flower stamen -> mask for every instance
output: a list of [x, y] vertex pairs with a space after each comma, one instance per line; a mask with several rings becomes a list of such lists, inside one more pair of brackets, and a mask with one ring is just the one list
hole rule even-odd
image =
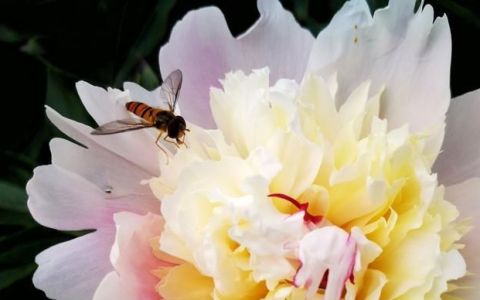
[[304, 221], [308, 223], [318, 224], [323, 220], [323, 216], [317, 215], [313, 215], [308, 212], [309, 202], [301, 203], [297, 200], [285, 194], [281, 193], [273, 193], [268, 195], [268, 197], [273, 197], [285, 200], [289, 202], [301, 211], [305, 212], [304, 213]]

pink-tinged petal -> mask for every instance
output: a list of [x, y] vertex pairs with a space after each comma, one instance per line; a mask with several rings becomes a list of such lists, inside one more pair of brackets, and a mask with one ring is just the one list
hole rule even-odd
[[[134, 164], [145, 171], [152, 176], [159, 175], [159, 167], [157, 162], [159, 155], [163, 155], [155, 144], [155, 139], [154, 134], [158, 133], [154, 129], [147, 129], [110, 135], [91, 135], [92, 128], [88, 126], [66, 118], [62, 116], [52, 109], [47, 106], [46, 113], [48, 118], [56, 127], [68, 136], [89, 148], [93, 146], [98, 147], [116, 154]], [[153, 132], [148, 133], [148, 131], [152, 130]]]
[[308, 289], [307, 294], [308, 298], [312, 298], [322, 283], [322, 279], [328, 275], [326, 282], [325, 295], [325, 300], [336, 300], [340, 299], [346, 283], [352, 273], [356, 257], [356, 244], [354, 239], [347, 233], [340, 228], [332, 226], [328, 226], [314, 230], [305, 235], [300, 242], [299, 249], [299, 258], [301, 262], [301, 266], [295, 275], [294, 282], [295, 286], [302, 286]]
[[104, 203], [104, 192], [90, 182], [76, 174], [62, 169], [54, 165], [35, 167], [33, 178], [27, 183], [27, 192], [29, 196], [28, 203], [28, 207], [32, 215], [37, 222], [45, 226], [62, 230], [73, 230], [96, 229], [107, 225], [113, 223], [111, 212], [109, 217], [107, 207]]
[[191, 122], [209, 128], [215, 127], [209, 104], [209, 91], [211, 86], [220, 87], [219, 79], [223, 78], [225, 73], [234, 70], [241, 70], [248, 72], [252, 69], [269, 66], [273, 83], [280, 78], [289, 78], [301, 81], [313, 40], [312, 35], [297, 23], [291, 13], [283, 9], [279, 1], [275, 0], [258, 0], [258, 6], [261, 17], [248, 31], [236, 39], [231, 35], [222, 12], [214, 7], [203, 8], [189, 13], [174, 27], [169, 41], [160, 51], [160, 67], [163, 78], [176, 69], [181, 69], [184, 76], [184, 81], [180, 95], [179, 104], [183, 115]]
[[349, 235], [345, 244], [343, 254], [338, 262], [335, 266], [329, 273], [326, 290], [326, 295], [331, 294], [331, 299], [340, 299], [346, 283], [350, 279], [354, 269], [357, 251], [356, 243], [354, 239]]
[[159, 201], [155, 197], [147, 184], [140, 184], [144, 180], [150, 179], [151, 175], [136, 165], [101, 147], [93, 145], [88, 149], [63, 139], [55, 138], [50, 142], [50, 146], [52, 157], [52, 164], [79, 175], [95, 185], [105, 192], [103, 196], [107, 199], [122, 199], [129, 198], [135, 202], [134, 207], [128, 211], [135, 211], [139, 213], [154, 212], [159, 211]]
[[136, 299], [159, 299], [159, 295], [155, 292], [155, 286], [160, 280], [154, 276], [152, 272], [164, 264], [169, 264], [158, 260], [154, 254], [151, 245], [152, 239], [159, 237], [163, 229], [164, 223], [163, 219], [157, 215], [150, 214], [143, 216], [130, 213], [119, 213], [115, 215], [115, 221], [117, 228], [116, 240], [111, 255], [112, 262], [123, 283], [134, 286], [136, 293]]
[[465, 245], [465, 248], [460, 251], [465, 259], [467, 267], [467, 271], [473, 273], [460, 280], [454, 284], [458, 285], [470, 287], [469, 289], [462, 289], [455, 292], [455, 295], [467, 300], [475, 300], [479, 298], [480, 276], [480, 257], [478, 253], [480, 246], [480, 178], [474, 178], [458, 184], [447, 187], [445, 191], [445, 198], [455, 204], [459, 210], [461, 219], [471, 218], [472, 222], [472, 229], [459, 241]]
[[299, 25], [292, 14], [284, 9], [279, 1], [275, 0], [259, 0], [257, 4], [260, 14], [260, 19], [245, 33], [238, 37], [237, 44], [241, 51], [241, 59], [236, 60], [236, 69], [240, 69], [247, 72], [253, 69], [257, 69], [268, 66], [270, 70], [270, 81], [273, 83], [282, 78], [293, 79], [300, 83], [303, 78], [308, 59], [314, 39], [311, 33]]
[[[34, 175], [27, 185], [27, 192], [29, 196], [28, 205], [30, 212], [37, 222], [45, 226], [62, 230], [74, 230], [95, 229], [113, 225], [113, 214], [120, 211], [130, 211], [142, 213], [150, 211], [159, 211], [159, 204], [155, 202], [151, 195], [147, 198], [142, 195], [128, 194], [112, 196], [103, 189], [80, 175], [55, 165], [39, 166], [34, 171]], [[137, 182], [133, 182], [128, 185], [134, 190]], [[128, 188], [127, 185], [121, 188]]]
[[108, 299], [99, 297], [102, 295], [111, 295], [108, 291], [123, 290], [129, 295], [129, 298], [124, 295], [122, 299], [161, 299], [155, 289], [156, 285], [159, 283], [159, 279], [152, 272], [162, 267], [168, 267], [176, 265], [173, 260], [169, 262], [167, 254], [163, 256], [166, 260], [162, 260], [154, 254], [152, 246], [152, 241], [159, 237], [163, 229], [164, 223], [163, 219], [159, 215], [149, 214], [143, 216], [131, 213], [123, 212], [115, 215], [115, 223], [117, 229], [115, 243], [112, 249], [111, 256], [112, 263], [114, 267], [116, 275], [107, 275], [108, 279], [104, 280], [96, 293], [99, 299]]
[[[114, 230], [113, 215], [118, 212], [129, 211], [143, 214], [152, 211], [159, 212], [159, 203], [146, 185], [140, 182], [153, 176], [133, 160], [126, 160], [122, 152], [116, 153], [109, 143], [96, 142], [89, 133], [91, 129], [86, 126], [64, 118], [47, 108], [47, 114], [60, 127], [75, 138], [89, 147], [88, 149], [62, 139], [55, 139], [51, 141], [52, 165], [42, 166], [35, 169], [33, 177], [26, 186], [29, 195], [28, 206], [34, 218], [43, 225], [62, 230], [98, 229], [98, 231], [48, 249], [38, 256], [37, 261], [39, 266], [34, 278], [35, 285], [46, 292], [48, 296], [57, 299], [89, 299], [102, 278], [112, 269], [108, 257], [113, 242]], [[85, 256], [90, 253], [94, 262], [86, 261]], [[72, 263], [69, 269], [67, 259], [85, 264]], [[69, 248], [75, 248], [86, 254], [77, 255], [77, 251]]]
[[114, 232], [106, 230], [100, 230], [61, 244], [56, 245], [40, 253], [36, 258], [36, 262], [39, 266], [33, 277], [33, 282], [36, 287], [44, 291], [49, 298], [60, 300], [80, 300], [91, 299], [97, 287], [105, 275], [113, 269], [108, 258], [109, 254], [114, 238]]
[[338, 80], [338, 101], [343, 102], [352, 91], [361, 83], [367, 80], [372, 80], [371, 94], [375, 94], [381, 88], [385, 86], [381, 108], [382, 116], [387, 118], [390, 128], [396, 128], [406, 123], [415, 131], [423, 130], [443, 123], [450, 99], [449, 85], [451, 53], [451, 39], [448, 21], [446, 17], [437, 18], [434, 22], [434, 13], [432, 7], [428, 5], [414, 13], [415, 0], [391, 0], [388, 7], [377, 11], [372, 18], [365, 0], [351, 0], [336, 14], [327, 28], [320, 33], [313, 46], [308, 69], [327, 77], [337, 72]]
[[446, 185], [458, 183], [472, 177], [480, 177], [480, 120], [478, 116], [480, 109], [480, 89], [453, 99], [451, 102], [450, 107], [447, 113], [447, 121], [445, 137], [442, 150], [433, 168], [439, 175], [439, 182]]
[[230, 33], [223, 15], [217, 8], [209, 7], [188, 13], [183, 19], [176, 24], [172, 31], [169, 42], [161, 48], [159, 57], [161, 74], [164, 78], [176, 69], [181, 69], [183, 73], [183, 83], [178, 102], [184, 117], [190, 122], [207, 127], [214, 127], [209, 106], [209, 86], [219, 86], [218, 80], [230, 68], [235, 51], [234, 40]]

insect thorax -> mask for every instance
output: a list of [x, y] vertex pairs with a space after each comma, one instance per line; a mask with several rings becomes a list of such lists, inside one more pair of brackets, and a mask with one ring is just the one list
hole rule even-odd
[[167, 131], [168, 125], [175, 117], [175, 116], [172, 112], [164, 110], [158, 112], [155, 117], [155, 127], [161, 130], [166, 131]]

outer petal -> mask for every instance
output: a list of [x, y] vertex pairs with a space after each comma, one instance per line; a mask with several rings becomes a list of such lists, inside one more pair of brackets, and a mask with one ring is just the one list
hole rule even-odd
[[387, 8], [376, 11], [373, 20], [365, 0], [351, 0], [337, 13], [327, 28], [320, 33], [313, 47], [308, 68], [328, 78], [337, 71], [339, 85], [338, 98], [342, 103], [356, 86], [367, 80], [372, 80], [371, 94], [375, 94], [385, 84], [384, 101], [381, 106], [383, 116], [387, 118], [391, 128], [397, 128], [407, 122], [413, 131], [423, 130], [442, 123], [449, 104], [450, 96], [449, 83], [451, 51], [451, 39], [448, 22], [445, 17], [439, 18], [432, 24], [434, 16], [432, 7], [428, 5], [414, 13], [415, 0], [391, 0]]
[[280, 78], [291, 78], [300, 81], [303, 75], [313, 39], [310, 33], [302, 28], [294, 19], [291, 13], [285, 11], [277, 0], [258, 0], [258, 6], [261, 17], [248, 31], [237, 39], [233, 38], [229, 30], [223, 15], [217, 8], [211, 7], [201, 9], [189, 13], [174, 27], [169, 42], [160, 50], [160, 67], [163, 78], [175, 69], [181, 69], [184, 74], [184, 83], [180, 95], [179, 104], [183, 114], [189, 120], [199, 125], [210, 128], [214, 127], [209, 105], [209, 90], [211, 86], [219, 87], [219, 79], [224, 77], [227, 72], [240, 69], [246, 71], [267, 66], [270, 68], [273, 82]]
[[129, 116], [128, 112], [125, 108], [125, 103], [130, 101], [129, 93], [116, 89], [109, 88], [108, 90], [95, 86], [83, 81], [76, 82], [77, 91], [83, 104], [89, 113], [99, 125], [113, 120], [126, 118]]
[[134, 101], [138, 101], [143, 102], [151, 106], [157, 107], [161, 105], [162, 101], [159, 101], [160, 97], [160, 87], [158, 87], [154, 90], [150, 91], [137, 84], [133, 82], [125, 82], [123, 85], [124, 89], [129, 91], [130, 98]]
[[480, 176], [480, 121], [477, 114], [480, 110], [480, 89], [461, 96], [452, 100], [451, 105], [447, 114], [447, 124], [445, 138], [442, 151], [437, 160], [434, 169], [439, 175], [439, 182], [447, 185], [461, 182], [469, 178]]
[[44, 291], [49, 298], [61, 300], [80, 300], [91, 299], [96, 288], [101, 280], [112, 268], [108, 258], [109, 253], [113, 240], [113, 232], [103, 230], [88, 234], [70, 241], [56, 245], [42, 252], [36, 257], [36, 261], [39, 266], [33, 277], [33, 282], [36, 287]]
[[[96, 146], [113, 153], [125, 159], [138, 166], [153, 176], [159, 174], [159, 168], [157, 163], [155, 163], [158, 159], [159, 151], [155, 144], [154, 136], [144, 135], [140, 132], [125, 132], [120, 134], [99, 136], [91, 135], [92, 128], [72, 120], [65, 118], [52, 109], [47, 106], [46, 111], [47, 115], [51, 122], [64, 133], [76, 141], [88, 147]], [[150, 129], [145, 129], [142, 131], [147, 131]]]
[[34, 172], [34, 176], [26, 186], [29, 197], [28, 206], [35, 219], [43, 225], [57, 229], [70, 230], [99, 229], [98, 231], [48, 249], [37, 257], [38, 268], [34, 276], [34, 282], [37, 288], [44, 290], [49, 297], [56, 299], [91, 299], [95, 289], [105, 275], [112, 270], [108, 257], [113, 241], [114, 234], [113, 213], [120, 211], [131, 211], [141, 213], [159, 210], [159, 204], [147, 187], [140, 185], [140, 181], [151, 176], [141, 168], [90, 140], [90, 148], [87, 149], [62, 139], [55, 139], [51, 141], [52, 165], [38, 167]]
[[[27, 185], [27, 191], [29, 195], [28, 205], [31, 213], [38, 222], [49, 227], [65, 230], [74, 230], [95, 229], [113, 225], [113, 214], [118, 211], [133, 211], [142, 213], [159, 210], [159, 204], [148, 190], [147, 186], [139, 187], [143, 172], [133, 167], [127, 176], [121, 168], [129, 163], [122, 162], [117, 157], [96, 151], [88, 150], [59, 139], [52, 142], [53, 165], [39, 167], [35, 169], [33, 177]], [[65, 157], [67, 152], [70, 157]], [[112, 163], [109, 167], [107, 162]]]
[[275, 83], [280, 78], [294, 79], [298, 82], [302, 79], [314, 39], [310, 32], [300, 26], [296, 21], [291, 13], [282, 8], [280, 1], [275, 0], [259, 0], [257, 4], [261, 17], [247, 32], [238, 37], [237, 45], [239, 45], [243, 55], [242, 60], [237, 60], [235, 66], [239, 69], [247, 71], [267, 66], [270, 68], [271, 81]]
[[141, 213], [145, 213], [149, 211], [156, 212], [159, 208], [159, 200], [155, 198], [147, 184], [140, 184], [144, 180], [148, 179], [152, 176], [137, 165], [126, 160], [100, 147], [93, 145], [88, 149], [68, 141], [55, 138], [50, 143], [50, 147], [52, 155], [52, 164], [79, 175], [102, 190], [104, 193], [104, 199], [113, 199], [120, 200], [129, 198], [135, 202], [134, 206], [127, 210]]
[[104, 192], [76, 174], [66, 171], [53, 165], [37, 167], [34, 171], [34, 175], [27, 185], [27, 192], [29, 196], [28, 205], [30, 212], [37, 222], [45, 226], [62, 230], [75, 230], [94, 229], [102, 227], [112, 223], [112, 216], [108, 217], [107, 206], [103, 202]]
[[465, 244], [465, 248], [461, 250], [467, 264], [467, 270], [474, 275], [468, 275], [457, 283], [457, 285], [467, 286], [471, 289], [464, 289], [455, 292], [456, 296], [459, 296], [463, 299], [471, 300], [478, 299], [479, 293], [478, 289], [480, 286], [480, 257], [478, 254], [480, 247], [480, 239], [478, 238], [480, 234], [480, 178], [474, 178], [458, 184], [450, 186], [446, 188], [445, 198], [455, 204], [459, 210], [461, 218], [470, 218], [473, 222], [471, 231], [462, 238], [461, 242]]

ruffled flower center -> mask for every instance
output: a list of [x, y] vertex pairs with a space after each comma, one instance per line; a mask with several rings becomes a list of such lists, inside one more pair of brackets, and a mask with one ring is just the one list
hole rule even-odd
[[[307, 75], [301, 83], [283, 79], [270, 86], [268, 68], [247, 75], [242, 72], [228, 73], [222, 82], [223, 89], [212, 88], [210, 95], [212, 112], [218, 129], [206, 130], [190, 125], [191, 131], [187, 137], [188, 149], [180, 149], [169, 165], [162, 165], [162, 176], [151, 181], [152, 189], [161, 201], [165, 225], [159, 244], [161, 250], [182, 260], [186, 266], [178, 265], [162, 280], [159, 292], [162, 296], [177, 294], [185, 279], [207, 298], [224, 299], [339, 299], [344, 297], [349, 299], [437, 298], [447, 290], [447, 281], [458, 277], [458, 265], [464, 265], [463, 258], [458, 254], [456, 242], [462, 233], [454, 221], [458, 214], [455, 208], [443, 199], [443, 188], [438, 186], [436, 176], [431, 173], [431, 166], [438, 152], [435, 131], [412, 134], [406, 126], [389, 130], [388, 121], [380, 118], [382, 90], [372, 91], [368, 82], [361, 84], [346, 100], [336, 97], [337, 84], [335, 78], [324, 79], [314, 75]], [[190, 291], [185, 291], [184, 298], [194, 299]]]

